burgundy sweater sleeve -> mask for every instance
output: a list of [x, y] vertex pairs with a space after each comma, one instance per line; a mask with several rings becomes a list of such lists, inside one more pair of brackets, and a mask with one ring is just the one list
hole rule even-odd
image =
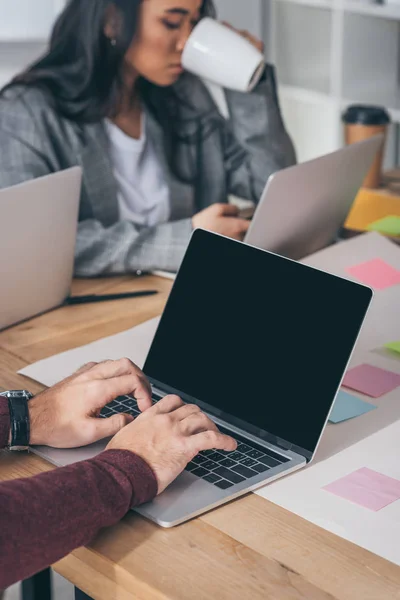
[[[157, 482], [154, 473], [144, 460], [128, 451], [109, 450], [92, 459], [61, 468], [29, 478], [0, 483], [0, 590], [28, 577], [56, 562], [78, 547], [87, 545], [101, 528], [115, 524], [133, 507], [153, 499], [157, 492]], [[6, 417], [0, 404], [0, 443], [7, 443], [8, 433], [4, 433]]]

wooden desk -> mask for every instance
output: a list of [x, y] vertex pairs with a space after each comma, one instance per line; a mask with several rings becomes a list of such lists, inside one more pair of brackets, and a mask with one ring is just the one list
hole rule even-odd
[[[54, 569], [96, 600], [210, 600], [334, 600], [375, 600], [400, 599], [400, 568], [325, 531], [257, 496], [252, 494], [171, 530], [163, 530], [131, 512], [118, 526], [105, 531], [87, 548], [80, 549], [55, 565]], [[41, 387], [16, 374], [18, 368], [42, 358], [129, 328], [161, 313], [172, 283], [161, 278], [119, 278], [74, 282], [74, 293], [117, 292], [154, 287], [162, 292], [159, 296], [83, 306], [64, 307], [6, 331], [0, 334], [0, 381], [3, 389], [27, 387], [36, 393]], [[0, 456], [0, 480], [31, 475], [53, 468], [36, 456], [12, 456], [4, 451]]]

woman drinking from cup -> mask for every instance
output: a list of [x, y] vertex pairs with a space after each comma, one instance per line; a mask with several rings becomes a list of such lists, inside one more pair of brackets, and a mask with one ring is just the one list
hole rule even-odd
[[[185, 47], [199, 21], [215, 14], [211, 0], [70, 0], [55, 25], [47, 53], [6, 87], [0, 95], [0, 141], [2, 150], [0, 188], [76, 165], [83, 167], [83, 179], [76, 251], [75, 272], [79, 277], [160, 269], [175, 271], [179, 267], [193, 228], [200, 227], [237, 239], [243, 239], [249, 222], [240, 218], [236, 207], [227, 203], [230, 193], [257, 202], [270, 174], [295, 162], [295, 154], [280, 114], [273, 67], [266, 65], [260, 81], [251, 92], [238, 91], [237, 84], [226, 90], [229, 120], [222, 117], [206, 86], [200, 78], [183, 68], [182, 59]], [[260, 51], [263, 44], [246, 32], [239, 33]], [[241, 59], [234, 55], [236, 72], [242, 71]]]

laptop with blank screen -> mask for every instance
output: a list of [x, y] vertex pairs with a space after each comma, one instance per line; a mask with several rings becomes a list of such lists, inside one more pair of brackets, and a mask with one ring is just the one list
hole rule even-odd
[[[375, 157], [382, 146], [384, 139], [383, 135], [379, 134], [369, 139], [350, 145], [331, 153], [303, 163], [277, 171], [269, 177], [257, 207], [247, 205], [239, 211], [241, 217], [251, 220], [250, 227], [244, 239], [245, 243], [297, 260], [301, 259], [335, 242], [346, 219], [362, 183]], [[176, 274], [155, 270], [154, 274], [174, 279]], [[242, 205], [242, 199], [231, 196], [232, 202]]]
[[269, 178], [244, 241], [249, 244], [298, 260], [326, 247], [334, 242], [349, 213], [353, 203], [365, 177], [375, 157], [383, 144], [383, 135], [378, 135], [368, 139], [345, 147], [337, 151], [274, 173]]
[[[313, 458], [346, 369], [372, 297], [372, 291], [367, 287], [248, 245], [202, 230], [195, 230], [158, 327], [143, 369], [152, 384], [154, 402], [171, 393], [178, 394], [185, 402], [198, 404], [221, 429], [237, 439], [239, 448], [234, 452], [205, 451], [196, 456], [174, 483], [155, 500], [136, 509], [142, 515], [165, 527], [176, 525], [305, 466]], [[55, 464], [63, 465], [94, 456], [106, 446], [104, 442], [85, 449], [64, 450], [37, 447], [35, 451]], [[135, 399], [121, 396], [101, 412], [103, 419], [117, 412], [139, 413]]]

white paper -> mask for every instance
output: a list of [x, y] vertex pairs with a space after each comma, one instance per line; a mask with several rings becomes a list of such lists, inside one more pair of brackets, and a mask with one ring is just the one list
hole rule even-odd
[[159, 322], [158, 317], [126, 331], [51, 357], [35, 363], [18, 372], [47, 386], [51, 386], [70, 375], [86, 363], [94, 361], [98, 362], [110, 359], [115, 360], [125, 357], [129, 358], [142, 369]]
[[175, 280], [176, 276], [176, 273], [165, 271], [156, 270], [151, 272], [152, 275], [168, 279], [173, 280]]
[[[330, 493], [322, 488], [326, 485], [363, 467], [367, 467], [388, 476], [400, 480], [400, 420], [325, 461], [310, 465], [309, 467], [275, 482], [255, 492], [260, 496], [339, 536], [352, 542], [400, 566], [400, 501], [395, 502], [378, 512], [374, 512]], [[327, 426], [335, 430], [337, 437], [341, 435], [341, 429], [334, 425]], [[396, 398], [400, 407], [400, 397]]]

